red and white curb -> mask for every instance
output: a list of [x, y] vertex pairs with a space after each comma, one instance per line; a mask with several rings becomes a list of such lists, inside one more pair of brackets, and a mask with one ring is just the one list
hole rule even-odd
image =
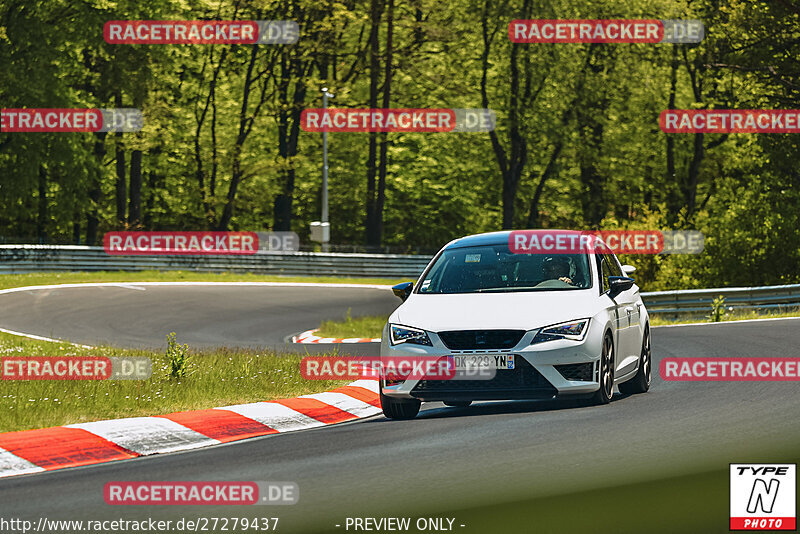
[[379, 343], [382, 338], [325, 338], [314, 335], [319, 329], [312, 329], [314, 330], [309, 330], [292, 337], [292, 343]]
[[378, 381], [373, 379], [362, 379], [332, 391], [301, 396], [296, 398], [243, 404], [203, 410], [179, 412], [160, 416], [126, 418], [15, 432], [0, 433], [0, 477], [27, 474], [192, 449], [260, 436], [306, 429], [354, 420], [375, 415], [381, 412], [378, 396]]

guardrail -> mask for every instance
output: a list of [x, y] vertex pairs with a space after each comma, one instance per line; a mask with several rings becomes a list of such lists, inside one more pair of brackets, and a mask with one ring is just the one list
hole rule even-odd
[[301, 275], [365, 277], [417, 278], [430, 260], [428, 256], [336, 253], [286, 252], [259, 251], [252, 255], [228, 255], [206, 256], [174, 255], [150, 256], [110, 256], [100, 247], [69, 245], [0, 245], [0, 274], [51, 271], [131, 271], [154, 270], [190, 270], [204, 272], [226, 272], [286, 275]]
[[724, 297], [724, 309], [765, 311], [796, 308], [800, 307], [800, 283], [794, 285], [707, 289], [689, 290], [665, 291], [642, 293], [642, 297], [647, 307], [649, 313], [666, 315], [691, 314], [707, 314], [711, 311], [712, 303], [717, 297]]
[[[154, 270], [190, 270], [204, 272], [250, 272], [260, 274], [402, 278], [416, 279], [431, 259], [425, 255], [403, 255], [258, 251], [255, 255], [197, 256], [178, 255], [160, 256], [110, 256], [100, 247], [65, 245], [0, 245], [0, 274], [51, 271], [131, 271]], [[800, 307], [800, 284], [796, 285], [644, 292], [642, 297], [650, 313], [656, 315], [709, 314], [714, 298], [721, 296], [725, 299], [725, 307], [740, 310], [765, 310]]]

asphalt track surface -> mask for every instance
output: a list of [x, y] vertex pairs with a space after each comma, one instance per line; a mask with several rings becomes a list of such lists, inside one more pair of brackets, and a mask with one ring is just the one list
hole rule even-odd
[[[225, 346], [229, 347], [274, 348], [281, 350], [322, 350], [332, 348], [307, 345], [292, 347], [285, 342], [292, 335], [317, 327], [326, 319], [343, 320], [349, 308], [353, 317], [361, 315], [387, 315], [401, 303], [390, 291], [372, 288], [246, 285], [147, 285], [131, 283], [118, 285], [56, 288], [0, 294], [0, 327], [8, 330], [91, 345], [107, 345], [126, 348], [163, 348], [168, 333], [176, 331], [178, 341], [197, 348]], [[366, 350], [366, 347], [345, 346], [349, 350]]]
[[[717, 469], [726, 470], [729, 462], [754, 461], [768, 462], [798, 449], [800, 438], [800, 390], [796, 383], [758, 382], [664, 382], [657, 376], [658, 362], [665, 357], [774, 357], [797, 356], [800, 345], [800, 319], [657, 328], [653, 329], [654, 381], [649, 394], [616, 397], [609, 406], [585, 407], [555, 402], [489, 402], [462, 409], [427, 403], [415, 421], [389, 421], [379, 416], [349, 424], [259, 438], [198, 450], [0, 480], [0, 507], [5, 517], [63, 519], [124, 519], [222, 517], [280, 517], [280, 532], [344, 532], [345, 517], [382, 516], [447, 516], [448, 511], [530, 498], [602, 488]], [[223, 480], [294, 481], [300, 485], [300, 501], [295, 506], [209, 507], [151, 507], [107, 506], [102, 499], [105, 482], [127, 480]], [[87, 333], [91, 320], [103, 317], [75, 293], [76, 305], [56, 313], [54, 324], [65, 324], [68, 316]], [[115, 307], [127, 307], [127, 299], [140, 299], [139, 291], [116, 292]], [[176, 309], [156, 306], [148, 312], [167, 322]], [[233, 291], [227, 305], [231, 311], [240, 307], [242, 295]], [[456, 514], [456, 532], [474, 532], [468, 525], [459, 528]], [[11, 328], [5, 310], [0, 327]], [[619, 503], [620, 514], [625, 514], [625, 503]], [[723, 516], [720, 531], [727, 531]], [[337, 298], [351, 298], [344, 291]]]

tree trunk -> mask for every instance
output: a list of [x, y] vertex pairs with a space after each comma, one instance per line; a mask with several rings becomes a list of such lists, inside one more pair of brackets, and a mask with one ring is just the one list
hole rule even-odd
[[[601, 172], [600, 163], [603, 153], [604, 121], [609, 105], [608, 87], [590, 84], [576, 102], [576, 125], [579, 132], [582, 152], [579, 164], [579, 174], [582, 187], [580, 197], [584, 221], [592, 227], [597, 227], [603, 220], [608, 210], [606, 202], [606, 187], [607, 177]], [[603, 45], [591, 44], [587, 58], [588, 74], [593, 77], [613, 71], [615, 48], [604, 48]]]
[[531, 229], [537, 228], [541, 225], [540, 214], [540, 203], [545, 184], [552, 175], [556, 167], [556, 163], [563, 147], [563, 143], [559, 141], [554, 147], [547, 165], [540, 177], [533, 197], [530, 206], [526, 228]]
[[[521, 44], [510, 44], [511, 50], [509, 58], [510, 82], [508, 104], [508, 152], [503, 148], [496, 130], [488, 132], [502, 178], [502, 229], [510, 229], [514, 227], [515, 203], [518, 188], [521, 176], [527, 163], [527, 139], [521, 134], [519, 113], [520, 99], [520, 74], [518, 60]], [[491, 1], [487, 0], [485, 4], [482, 20], [482, 34], [484, 46], [481, 59], [482, 65], [482, 75], [480, 85], [482, 108], [490, 109], [487, 87], [488, 83], [489, 57], [491, 44], [494, 34], [489, 32], [488, 21], [488, 14]], [[529, 1], [523, 7], [523, 11], [527, 12], [529, 8]]]
[[252, 45], [248, 62], [243, 89], [242, 102], [239, 113], [239, 124], [238, 131], [232, 154], [232, 174], [225, 203], [217, 230], [227, 230], [233, 215], [238, 188], [244, 175], [241, 162], [243, 148], [261, 108], [266, 99], [266, 83], [267, 77], [263, 77], [261, 81], [261, 90], [255, 108], [252, 113], [248, 114], [249, 105], [256, 79], [254, 75], [254, 68], [257, 62], [259, 45]]
[[131, 152], [130, 171], [130, 176], [129, 193], [130, 199], [128, 213], [128, 226], [132, 229], [139, 229], [141, 226], [141, 199], [142, 177], [141, 172], [142, 150], [135, 150]]
[[156, 185], [157, 181], [155, 171], [150, 170], [147, 174], [147, 181], [146, 194], [144, 197], [144, 204], [142, 225], [143, 229], [148, 230], [152, 229], [152, 215], [154, 207], [154, 192], [158, 190]]
[[72, 233], [72, 244], [78, 245], [81, 244], [81, 224], [80, 219], [81, 217], [80, 210], [76, 208], [74, 214], [73, 218]]
[[95, 133], [94, 154], [97, 164], [97, 170], [91, 172], [88, 194], [89, 202], [87, 212], [86, 244], [90, 246], [95, 245], [97, 238], [97, 233], [99, 221], [98, 216], [98, 206], [101, 194], [101, 181], [100, 179], [104, 163], [104, 159], [106, 152], [105, 144], [106, 132]]
[[[367, 246], [380, 246], [380, 237], [377, 232], [377, 202], [376, 195], [377, 155], [377, 133], [371, 131], [368, 135], [367, 184], [366, 215], [365, 226], [365, 241]], [[370, 73], [369, 108], [374, 109], [378, 107], [378, 92], [380, 69], [379, 31], [383, 7], [383, 0], [371, 0], [370, 52]]]
[[[678, 213], [680, 209], [680, 185], [676, 174], [675, 157], [675, 134], [665, 134], [666, 140], [666, 161], [667, 205], [667, 222], [670, 227], [675, 227], [678, 217]], [[670, 68], [670, 89], [667, 109], [674, 109], [675, 105], [677, 88], [678, 52], [678, 46], [672, 46], [672, 58]]]
[[[124, 226], [126, 219], [126, 204], [127, 198], [124, 148], [122, 142], [122, 133], [118, 131], [115, 135], [115, 150], [116, 172], [116, 196], [116, 217], [118, 226]], [[120, 91], [115, 94], [115, 104], [117, 108], [122, 108], [122, 99]]]
[[[375, 209], [375, 241], [372, 246], [380, 246], [382, 242], [383, 228], [383, 217], [388, 159], [388, 132], [382, 132], [381, 134], [377, 197]], [[387, 26], [385, 71], [382, 108], [386, 109], [390, 107], [391, 101], [391, 86], [393, 71], [393, 24], [394, 0], [388, 0], [387, 9]]]
[[126, 211], [127, 191], [126, 182], [125, 155], [121, 143], [121, 133], [115, 133], [116, 143], [115, 153], [116, 165], [116, 186], [115, 190], [116, 206], [116, 218], [118, 226], [124, 226], [126, 219]]
[[39, 165], [38, 180], [38, 202], [37, 227], [37, 236], [39, 244], [43, 244], [47, 242], [46, 226], [48, 221], [47, 188], [47, 177], [46, 170], [42, 164]]

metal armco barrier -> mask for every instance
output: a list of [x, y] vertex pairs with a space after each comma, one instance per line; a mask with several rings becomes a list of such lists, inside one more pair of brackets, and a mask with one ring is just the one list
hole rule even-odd
[[[202, 272], [249, 272], [258, 274], [404, 278], [416, 279], [430, 260], [429, 256], [339, 253], [283, 252], [261, 252], [248, 256], [225, 255], [210, 256], [171, 255], [167, 256], [109, 256], [102, 247], [58, 245], [0, 245], [0, 274], [52, 271], [120, 271], [165, 270], [190, 270]], [[764, 310], [800, 307], [800, 284], [796, 285], [645, 292], [641, 296], [652, 315], [703, 314], [710, 313], [713, 300], [720, 296], [725, 298], [725, 307], [740, 310]]]
[[429, 256], [366, 254], [295, 252], [275, 252], [259, 251], [253, 255], [231, 255], [201, 256], [185, 255], [115, 256], [108, 255], [102, 247], [67, 245], [0, 245], [0, 274], [52, 271], [104, 271], [189, 270], [203, 272], [226, 272], [283, 275], [296, 275], [409, 278], [416, 279], [430, 260]]
[[724, 298], [724, 309], [765, 311], [796, 308], [800, 307], [800, 284], [794, 285], [708, 289], [665, 291], [642, 293], [642, 297], [650, 314], [690, 314], [694, 315], [710, 313], [714, 299], [720, 296]]

